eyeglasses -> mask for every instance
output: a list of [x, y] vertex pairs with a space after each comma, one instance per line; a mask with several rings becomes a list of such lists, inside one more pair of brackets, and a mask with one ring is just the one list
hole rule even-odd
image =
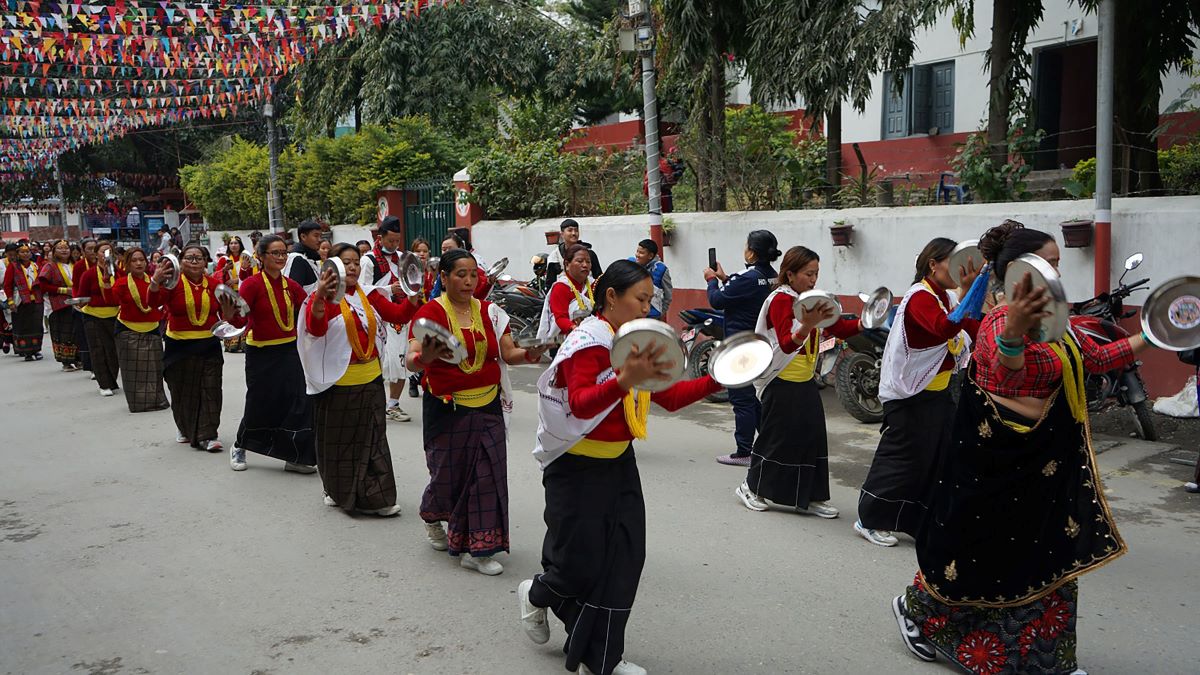
[[284, 250], [272, 250], [266, 252], [266, 255], [278, 257], [286, 257], [288, 251]]
[[180, 259], [184, 262], [195, 263], [200, 263], [205, 262], [204, 257], [200, 256], [187, 256]]

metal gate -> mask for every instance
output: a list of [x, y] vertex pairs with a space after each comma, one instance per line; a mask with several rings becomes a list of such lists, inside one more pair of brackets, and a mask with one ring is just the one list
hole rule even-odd
[[417, 202], [405, 206], [406, 245], [410, 248], [413, 240], [419, 236], [429, 242], [434, 256], [440, 252], [440, 244], [443, 237], [455, 224], [455, 191], [451, 180], [447, 178], [434, 178], [409, 183], [404, 186], [407, 193], [417, 193]]

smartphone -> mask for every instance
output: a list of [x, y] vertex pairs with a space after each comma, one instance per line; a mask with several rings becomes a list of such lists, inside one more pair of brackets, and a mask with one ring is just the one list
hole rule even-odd
[[709, 269], [716, 270], [718, 264], [716, 254], [716, 248], [708, 248], [708, 265]]

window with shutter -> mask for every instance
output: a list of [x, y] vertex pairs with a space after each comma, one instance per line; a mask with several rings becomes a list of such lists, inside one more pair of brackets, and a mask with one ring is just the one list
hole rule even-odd
[[905, 77], [902, 91], [896, 91], [896, 79], [894, 73], [886, 72], [883, 79], [884, 89], [884, 98], [883, 139], [903, 137], [909, 135], [906, 95], [911, 83], [911, 78]]
[[954, 89], [954, 61], [921, 65], [903, 71], [904, 82], [902, 91], [896, 92], [896, 72], [885, 72], [883, 77], [884, 95], [882, 130], [882, 139], [890, 139], [932, 133], [949, 133], [953, 131]]

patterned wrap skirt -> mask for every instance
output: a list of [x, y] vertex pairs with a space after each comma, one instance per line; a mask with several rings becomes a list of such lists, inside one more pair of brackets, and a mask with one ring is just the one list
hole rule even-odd
[[157, 330], [145, 333], [128, 329], [118, 323], [118, 331], [116, 338], [117, 351], [121, 366], [122, 385], [130, 412], [136, 413], [150, 411], [164, 410], [170, 407], [163, 385], [163, 342]]
[[24, 356], [40, 354], [42, 348], [44, 331], [42, 305], [29, 302], [25, 302], [12, 311], [12, 331], [15, 354]]
[[206, 442], [217, 438], [222, 406], [222, 391], [223, 357], [219, 339], [215, 337], [192, 340], [178, 340], [167, 337], [164, 341], [164, 378], [170, 391], [172, 412], [177, 428], [182, 436], [188, 439], [192, 447], [203, 448]]
[[865, 528], [906, 533], [915, 538], [928, 512], [933, 482], [949, 439], [954, 406], [949, 390], [933, 392], [925, 391], [906, 399], [886, 402], [883, 406], [884, 416], [880, 440], [868, 474], [861, 489], [858, 510], [859, 520]]
[[317, 464], [326, 493], [345, 511], [382, 509], [396, 505], [397, 492], [386, 431], [384, 383], [381, 377], [367, 384], [351, 386], [333, 386], [314, 397], [314, 422]]
[[74, 319], [74, 331], [75, 341], [78, 351], [78, 355], [77, 359], [83, 370], [93, 372], [93, 365], [90, 352], [90, 347], [86, 337], [85, 320], [87, 315], [80, 311], [73, 311]]
[[245, 363], [246, 391], [244, 413], [237, 432], [236, 447], [280, 460], [313, 467], [317, 464], [313, 424], [313, 398], [307, 395], [303, 369], [295, 342], [263, 347], [245, 346]]
[[509, 532], [507, 478], [507, 452], [504, 421], [499, 398], [483, 408], [456, 407], [428, 394], [424, 398], [423, 410], [425, 456], [431, 479], [424, 492], [420, 509], [421, 518], [428, 523], [445, 521], [450, 555], [457, 556], [465, 552], [479, 558], [509, 551]]
[[828, 452], [825, 417], [816, 381], [792, 382], [776, 378], [765, 387], [761, 397], [762, 412], [758, 436], [754, 444], [747, 479], [748, 486], [753, 493], [778, 505], [806, 509], [812, 501], [826, 501], [830, 498]]
[[83, 314], [84, 330], [91, 357], [93, 371], [100, 389], [114, 390], [119, 388], [118, 378], [120, 369], [115, 337], [116, 318], [101, 318]]
[[47, 320], [51, 339], [54, 357], [57, 362], [65, 364], [75, 364], [78, 360], [78, 347], [76, 343], [76, 337], [75, 310], [70, 307], [51, 312]]
[[549, 608], [565, 624], [568, 634], [564, 647], [566, 669], [574, 673], [582, 662], [596, 675], [609, 675], [623, 657], [625, 629], [634, 603], [646, 555], [646, 530], [645, 505], [634, 451], [632, 445], [617, 459], [601, 459], [565, 454], [545, 468], [543, 476], [546, 503], [544, 517], [547, 527], [542, 552], [543, 573], [535, 576], [529, 597], [534, 606]]

